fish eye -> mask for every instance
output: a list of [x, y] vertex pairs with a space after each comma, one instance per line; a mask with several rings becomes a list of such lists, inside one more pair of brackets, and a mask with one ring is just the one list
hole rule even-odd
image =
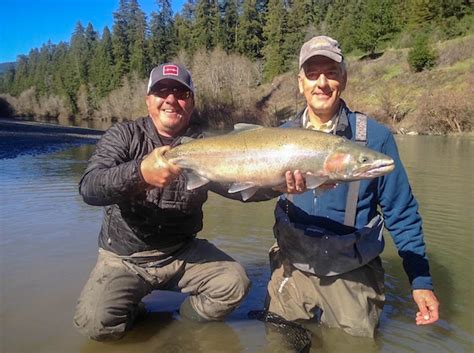
[[369, 160], [370, 159], [366, 156], [362, 155], [359, 159], [360, 163], [367, 163]]

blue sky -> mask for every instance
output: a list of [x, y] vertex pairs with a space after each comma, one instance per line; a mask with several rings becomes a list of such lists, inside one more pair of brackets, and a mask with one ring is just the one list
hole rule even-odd
[[[17, 55], [23, 54], [27, 55], [32, 48], [39, 48], [50, 39], [55, 44], [61, 41], [69, 41], [76, 24], [80, 20], [85, 27], [91, 21], [96, 31], [102, 32], [104, 26], [108, 25], [112, 30], [113, 18], [113, 13], [118, 7], [119, 0], [0, 0], [0, 63], [5, 62], [16, 61]], [[142, 10], [149, 16], [151, 12], [157, 10], [156, 0], [138, 0]], [[184, 0], [174, 0], [172, 5], [175, 12], [181, 8]]]

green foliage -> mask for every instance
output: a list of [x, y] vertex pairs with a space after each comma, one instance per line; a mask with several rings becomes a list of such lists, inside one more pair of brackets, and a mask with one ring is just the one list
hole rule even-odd
[[265, 44], [262, 51], [264, 56], [264, 61], [263, 74], [264, 80], [268, 81], [277, 75], [284, 72], [283, 57], [281, 54], [286, 22], [286, 12], [282, 0], [270, 0], [268, 6], [268, 10], [266, 18], [266, 23], [263, 34], [265, 39]]
[[408, 62], [411, 68], [416, 72], [422, 71], [426, 69], [428, 70], [434, 67], [436, 63], [437, 56], [434, 50], [429, 47], [428, 39], [428, 35], [419, 35], [415, 41], [414, 46], [410, 50], [408, 54]]
[[[413, 46], [409, 60], [414, 70], [428, 69], [435, 64], [436, 54], [430, 50], [426, 40], [412, 40], [412, 33], [430, 32], [434, 41], [466, 35], [473, 32], [474, 16], [469, 0], [239, 0], [186, 0], [180, 12], [173, 16], [170, 0], [156, 0], [156, 10], [152, 12], [149, 20], [140, 7], [139, 0], [117, 0], [117, 7], [113, 15], [114, 21], [111, 32], [106, 26], [100, 36], [90, 23], [85, 27], [78, 21], [69, 41], [56, 44], [49, 42], [18, 57], [16, 65], [0, 75], [0, 91], [18, 98], [24, 91], [23, 100], [34, 97], [35, 101], [61, 108], [50, 109], [48, 115], [60, 110], [66, 115], [72, 113], [88, 118], [103, 106], [112, 93], [131, 80], [144, 80], [152, 67], [160, 63], [177, 60], [189, 65], [201, 51], [209, 52], [221, 47], [226, 54], [239, 54], [252, 61], [259, 70], [254, 82], [269, 81], [281, 74], [296, 67], [300, 48], [303, 42], [313, 35], [330, 35], [340, 42], [346, 54], [364, 55], [405, 40], [403, 46]], [[223, 66], [231, 70], [224, 61]]]
[[130, 24], [128, 30], [130, 61], [130, 72], [136, 72], [141, 77], [146, 77], [149, 69], [148, 58], [148, 52], [146, 51], [147, 41], [148, 27], [145, 14], [139, 7], [137, 0], [130, 0]]
[[0, 75], [0, 93], [5, 93], [14, 91], [13, 90], [13, 85], [15, 77], [15, 69], [13, 65], [9, 65], [7, 69]]
[[261, 58], [261, 51], [264, 45], [263, 34], [263, 22], [257, 8], [257, 0], [244, 0], [242, 5], [243, 9], [239, 21], [239, 26], [237, 32], [237, 48], [239, 53], [251, 59], [257, 59]]
[[238, 17], [236, 0], [223, 0], [223, 11], [224, 15], [222, 25], [222, 48], [228, 53], [234, 53], [236, 50], [237, 35]]
[[[362, 50], [370, 53], [374, 53], [380, 43], [389, 40], [398, 29], [396, 27], [394, 2], [391, 0], [367, 0], [360, 14], [360, 24], [357, 29], [355, 39], [356, 47]], [[358, 23], [355, 20], [353, 24]]]
[[292, 67], [292, 64], [296, 62], [299, 55], [299, 51], [306, 37], [306, 30], [314, 20], [316, 15], [313, 13], [314, 8], [320, 9], [317, 4], [313, 7], [312, 0], [294, 0], [291, 7], [285, 11], [287, 19], [286, 24], [286, 28], [284, 28], [282, 40], [283, 41], [281, 54], [283, 57], [284, 65], [283, 69], [287, 70]]
[[95, 99], [97, 103], [102, 98], [106, 96], [113, 88], [113, 71], [114, 65], [112, 40], [110, 30], [105, 26], [102, 36], [102, 39], [95, 48], [95, 51], [91, 61], [90, 75], [89, 82], [91, 84], [95, 87], [96, 93]]
[[469, 33], [469, 27], [472, 29], [472, 25], [467, 27], [463, 25], [473, 21], [468, 18], [472, 16], [472, 7], [469, 0], [408, 0], [407, 9], [409, 14], [408, 21], [408, 30], [424, 30], [428, 29], [435, 30], [439, 30], [443, 34], [444, 38], [451, 38]]
[[207, 50], [210, 50], [216, 47], [220, 42], [222, 36], [221, 33], [221, 24], [220, 11], [217, 2], [214, 0], [198, 0], [195, 13], [195, 20], [193, 28], [193, 36], [197, 48], [203, 48]]
[[160, 63], [168, 62], [175, 53], [176, 47], [176, 39], [175, 32], [173, 28], [173, 15], [170, 2], [169, 0], [159, 0], [157, 1], [160, 12], [152, 12], [151, 23], [151, 35], [149, 41], [149, 55], [152, 67], [157, 65]]
[[193, 0], [188, 0], [183, 6], [182, 12], [175, 17], [174, 27], [177, 47], [177, 51], [183, 50], [192, 54], [197, 50], [197, 46], [193, 39], [192, 34], [192, 29], [195, 17], [195, 5]]
[[129, 71], [130, 54], [129, 50], [130, 46], [128, 33], [129, 33], [130, 18], [129, 15], [129, 8], [127, 0], [120, 0], [119, 9], [113, 14], [114, 18], [114, 23], [112, 31], [113, 54], [115, 59], [114, 76], [114, 86], [119, 86], [122, 77], [126, 75]]
[[408, 0], [408, 8], [409, 14], [408, 23], [412, 29], [416, 30], [425, 27], [428, 23], [432, 22], [435, 17], [435, 3], [431, 0]]

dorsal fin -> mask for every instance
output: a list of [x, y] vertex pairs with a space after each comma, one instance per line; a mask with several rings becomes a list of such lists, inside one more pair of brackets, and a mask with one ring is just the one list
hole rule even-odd
[[234, 125], [234, 132], [238, 132], [242, 131], [260, 129], [258, 128], [263, 128], [263, 126], [254, 124], [244, 123], [238, 123]]
[[181, 141], [180, 139], [181, 144], [184, 144], [189, 142], [195, 140], [194, 138], [186, 136], [181, 137]]

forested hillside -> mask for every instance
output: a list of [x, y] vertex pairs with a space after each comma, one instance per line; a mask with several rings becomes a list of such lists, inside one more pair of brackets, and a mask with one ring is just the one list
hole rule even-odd
[[[377, 62], [380, 68], [367, 80], [356, 75], [350, 83], [365, 91], [381, 79], [388, 86], [402, 77], [402, 72], [423, 77], [425, 71], [443, 68], [443, 44], [462, 37], [471, 38], [464, 43], [472, 44], [474, 16], [469, 0], [207, 0], [187, 0], [180, 12], [173, 14], [169, 0], [156, 0], [156, 10], [148, 15], [143, 12], [137, 0], [119, 0], [112, 28], [96, 29], [90, 24], [77, 23], [69, 42], [47, 43], [18, 58], [15, 66], [10, 65], [0, 77], [0, 114], [5, 115], [22, 115], [58, 119], [97, 119], [111, 121], [134, 119], [147, 113], [143, 101], [147, 74], [154, 65], [172, 60], [182, 62], [191, 69], [197, 88], [197, 117], [214, 127], [226, 127], [237, 121], [251, 121], [272, 125], [287, 117], [298, 108], [298, 98], [294, 86], [299, 49], [305, 40], [314, 35], [329, 35], [339, 40], [349, 59], [360, 70]], [[393, 94], [384, 104], [378, 99], [358, 98], [348, 89], [348, 98], [384, 119], [397, 124], [413, 111], [404, 94]], [[461, 71], [468, 79], [472, 76], [472, 61], [460, 53]], [[472, 129], [472, 122], [454, 125], [453, 131]], [[396, 56], [386, 68], [380, 64], [389, 52]], [[291, 97], [286, 96], [277, 104], [271, 99], [287, 91]], [[387, 112], [389, 99], [397, 112]], [[277, 109], [275, 105], [291, 102]], [[409, 105], [406, 112], [400, 106]], [[450, 48], [455, 51], [463, 48]]]

